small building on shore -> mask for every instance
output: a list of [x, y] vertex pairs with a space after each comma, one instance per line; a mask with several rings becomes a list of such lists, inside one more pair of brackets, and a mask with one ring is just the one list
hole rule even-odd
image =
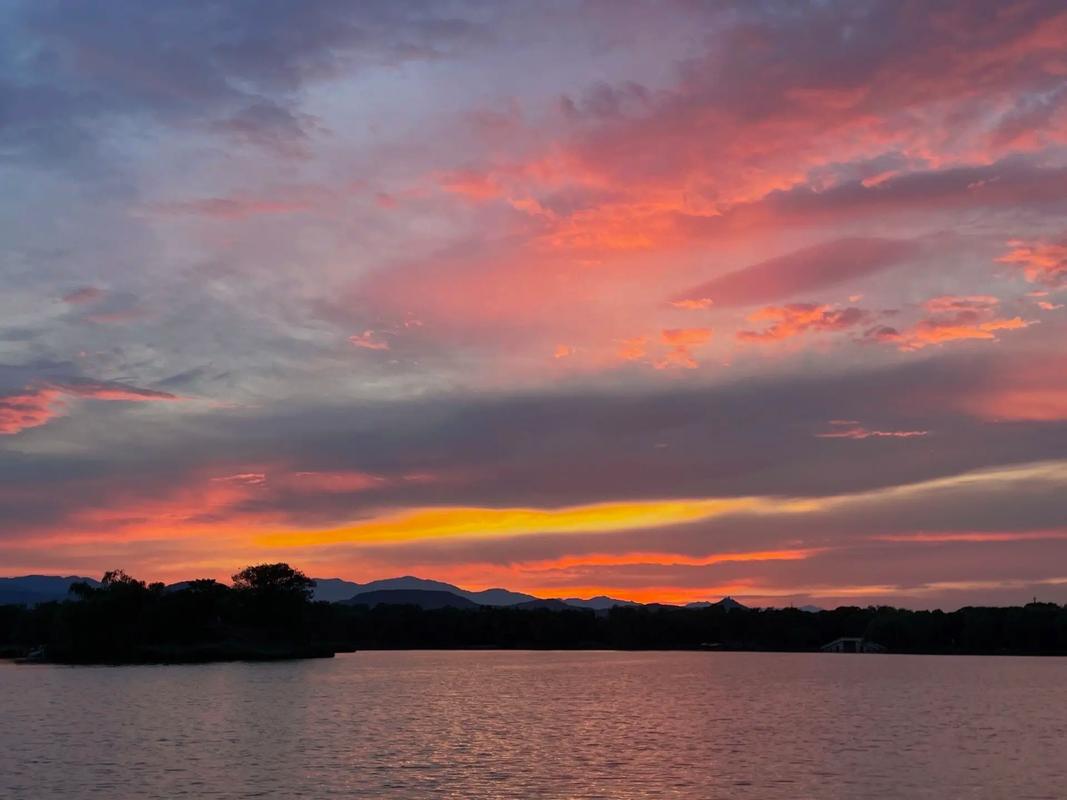
[[841, 637], [819, 648], [824, 652], [843, 653], [883, 653], [887, 651], [887, 648], [875, 642], [859, 637]]

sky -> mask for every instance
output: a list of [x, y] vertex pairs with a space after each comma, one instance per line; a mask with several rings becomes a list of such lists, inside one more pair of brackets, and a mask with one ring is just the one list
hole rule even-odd
[[117, 567], [148, 581], [228, 576], [247, 563], [286, 561], [312, 575], [363, 581], [411, 573], [476, 589], [500, 586], [548, 597], [606, 595], [642, 601], [686, 602], [732, 595], [747, 603], [937, 607], [1067, 600], [1067, 11], [1061, 0], [811, 2], [348, 0], [4, 0], [0, 10], [0, 574], [99, 574]]

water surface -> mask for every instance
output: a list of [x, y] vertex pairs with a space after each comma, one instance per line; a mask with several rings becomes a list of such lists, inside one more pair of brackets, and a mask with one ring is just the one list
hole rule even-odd
[[525, 652], [392, 652], [359, 652], [327, 660], [258, 664], [113, 667], [18, 666], [0, 661], [0, 798], [344, 797], [349, 798], [873, 798], [1062, 798], [1067, 796], [1067, 659], [717, 653]]

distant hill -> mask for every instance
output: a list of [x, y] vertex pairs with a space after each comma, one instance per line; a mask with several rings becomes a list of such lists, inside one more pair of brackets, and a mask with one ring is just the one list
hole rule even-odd
[[748, 607], [733, 599], [732, 597], [726, 596], [716, 603], [710, 604], [714, 607], [720, 607], [726, 610], [747, 610]]
[[313, 597], [315, 601], [340, 602], [350, 598], [362, 589], [360, 584], [337, 578], [316, 578]]
[[733, 599], [732, 597], [727, 596], [716, 602], [704, 601], [691, 602], [684, 605], [685, 608], [698, 608], [719, 607], [726, 610], [741, 609], [748, 609], [748, 607]]
[[[362, 584], [338, 578], [315, 578], [314, 600], [329, 602], [344, 602], [356, 596], [376, 592], [412, 591], [445, 593], [467, 600], [472, 605], [524, 607], [529, 608], [586, 608], [604, 612], [616, 606], [636, 606], [641, 604], [602, 595], [590, 598], [545, 599], [501, 588], [493, 588], [477, 591], [466, 590], [449, 583], [412, 576], [401, 576], [377, 580]], [[67, 598], [70, 584], [82, 580], [97, 588], [100, 582], [87, 577], [31, 575], [11, 578], [0, 578], [0, 604], [33, 604]], [[187, 580], [167, 585], [167, 591], [178, 591], [188, 586]]]
[[426, 610], [449, 608], [470, 609], [477, 608], [478, 604], [466, 598], [447, 591], [412, 589], [387, 589], [359, 593], [342, 603], [346, 605], [366, 605], [372, 607], [382, 604], [389, 605], [414, 605]]
[[90, 578], [77, 576], [61, 576], [29, 575], [9, 578], [0, 578], [0, 604], [16, 604], [33, 605], [44, 602], [63, 600], [68, 597], [70, 585], [77, 582], [85, 582], [96, 588], [100, 582]]
[[500, 588], [493, 588], [475, 592], [459, 590], [460, 594], [481, 605], [500, 606], [510, 606], [538, 599], [532, 595], [507, 590]]
[[575, 608], [575, 607], [562, 600], [553, 598], [554, 599], [536, 599], [516, 604], [510, 607], [517, 609], [528, 610], [535, 610], [544, 609], [556, 611], [567, 610]]
[[331, 602], [346, 600], [357, 594], [383, 590], [411, 590], [447, 592], [467, 599], [478, 605], [507, 606], [538, 599], [531, 595], [495, 588], [478, 591], [469, 591], [447, 583], [410, 576], [395, 577], [360, 584], [340, 579], [316, 579], [315, 599]]
[[586, 599], [576, 598], [566, 598], [563, 602], [569, 606], [581, 608], [587, 608], [597, 610], [606, 610], [618, 606], [636, 606], [640, 604], [633, 601], [623, 600], [602, 595]]

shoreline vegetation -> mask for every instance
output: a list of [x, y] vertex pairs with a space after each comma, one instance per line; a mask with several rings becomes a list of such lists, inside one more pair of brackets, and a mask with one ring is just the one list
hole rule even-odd
[[600, 610], [543, 605], [527, 608], [500, 606], [424, 608], [412, 603], [404, 604], [312, 601], [314, 581], [284, 563], [251, 566], [234, 575], [232, 587], [204, 578], [169, 587], [141, 582], [119, 570], [107, 573], [98, 587], [75, 582], [68, 599], [29, 605], [0, 605], [0, 657], [30, 662], [69, 664], [158, 664], [322, 658], [363, 649], [551, 649], [686, 650], [815, 652], [840, 639], [871, 644], [872, 649], [894, 653], [978, 655], [1067, 655], [1067, 606], [1035, 602], [1019, 607], [966, 607], [953, 612], [846, 606], [831, 610], [756, 609], [720, 604], [702, 608], [633, 604]]

